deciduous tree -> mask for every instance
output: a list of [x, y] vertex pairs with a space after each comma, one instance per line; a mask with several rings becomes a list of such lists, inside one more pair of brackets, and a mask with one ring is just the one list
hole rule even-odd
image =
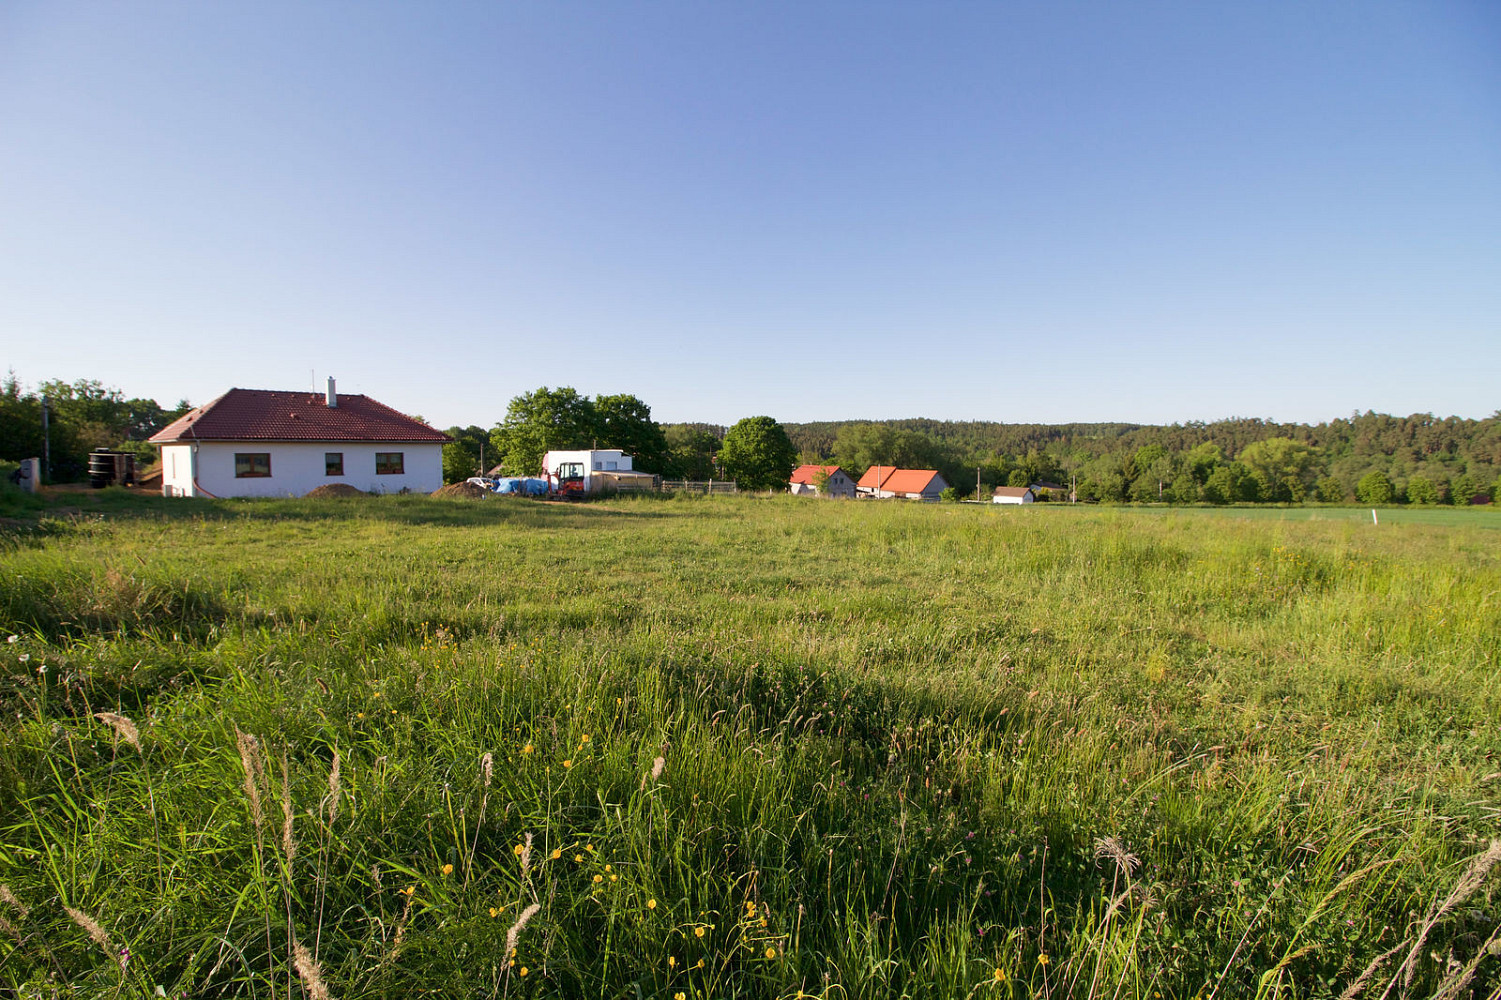
[[508, 471], [518, 474], [534, 474], [541, 470], [542, 456], [548, 451], [592, 448], [599, 428], [593, 402], [569, 386], [555, 389], [543, 388], [512, 398], [505, 420], [491, 432], [491, 441], [501, 462]]
[[796, 461], [796, 451], [782, 426], [768, 415], [741, 419], [726, 433], [720, 455], [728, 475], [735, 479], [740, 487], [753, 490], [785, 490]]
[[1393, 501], [1395, 494], [1395, 489], [1390, 479], [1385, 473], [1378, 470], [1368, 473], [1359, 480], [1356, 489], [1357, 498], [1363, 503], [1376, 504], [1388, 504]]

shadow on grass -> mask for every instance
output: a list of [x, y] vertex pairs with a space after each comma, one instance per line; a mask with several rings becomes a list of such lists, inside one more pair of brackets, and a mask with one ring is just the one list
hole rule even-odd
[[540, 528], [589, 528], [611, 519], [649, 519], [669, 516], [656, 504], [570, 504], [514, 498], [470, 500], [410, 495], [369, 496], [345, 498], [266, 498], [244, 499], [166, 498], [115, 487], [94, 491], [51, 492], [35, 497], [28, 495], [6, 496], [0, 504], [0, 530], [17, 537], [46, 529], [46, 522], [96, 518], [158, 520], [224, 520], [338, 522], [381, 521], [413, 526], [482, 527], [505, 523]]

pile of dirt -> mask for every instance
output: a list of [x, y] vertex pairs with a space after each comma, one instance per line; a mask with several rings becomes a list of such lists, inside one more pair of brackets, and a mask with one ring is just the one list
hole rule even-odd
[[364, 492], [348, 484], [340, 483], [334, 483], [320, 486], [303, 495], [307, 498], [349, 497], [367, 496]]
[[436, 497], [447, 497], [469, 499], [483, 499], [489, 495], [489, 491], [475, 484], [464, 482], [445, 485], [429, 495]]

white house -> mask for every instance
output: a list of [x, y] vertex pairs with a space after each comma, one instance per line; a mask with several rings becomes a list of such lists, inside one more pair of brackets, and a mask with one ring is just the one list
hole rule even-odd
[[332, 377], [324, 394], [296, 391], [234, 389], [180, 418], [149, 439], [160, 446], [164, 496], [248, 497], [253, 496], [300, 496], [324, 484], [343, 483], [367, 492], [430, 492], [443, 485], [442, 446], [451, 440], [447, 435], [361, 394], [337, 395]]
[[582, 480], [581, 490], [586, 493], [598, 492], [604, 481], [604, 477], [596, 477], [594, 473], [632, 472], [632, 457], [617, 449], [594, 449], [590, 450], [548, 451], [543, 457], [543, 474], [552, 482], [554, 489], [559, 489], [564, 481]]
[[[856, 494], [856, 485], [854, 480], [839, 466], [803, 465], [793, 471], [789, 483], [789, 492], [795, 495], [820, 495], [837, 498], [854, 498]], [[819, 485], [822, 477], [822, 489]]]
[[1035, 493], [1031, 487], [996, 487], [993, 494], [992, 503], [997, 504], [1030, 504], [1036, 501]]

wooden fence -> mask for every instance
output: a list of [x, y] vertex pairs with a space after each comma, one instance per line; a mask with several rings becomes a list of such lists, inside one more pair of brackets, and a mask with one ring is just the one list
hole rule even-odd
[[737, 484], [733, 481], [711, 481], [662, 480], [660, 488], [663, 492], [695, 492], [705, 494], [734, 494], [738, 492]]

